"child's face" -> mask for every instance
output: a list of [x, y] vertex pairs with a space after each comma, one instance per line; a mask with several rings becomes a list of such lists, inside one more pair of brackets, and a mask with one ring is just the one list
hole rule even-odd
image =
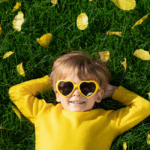
[[[89, 98], [85, 97], [79, 92], [78, 88], [76, 88], [72, 94], [70, 96], [66, 97], [65, 97], [58, 93], [58, 91], [55, 92], [56, 96], [56, 101], [61, 103], [61, 104], [63, 108], [68, 110], [72, 112], [80, 112], [87, 111], [93, 108], [93, 107], [96, 101], [97, 103], [101, 102], [103, 94], [104, 94], [104, 90], [97, 91], [95, 95], [94, 95]], [[77, 74], [74, 73], [73, 75], [69, 76], [63, 80], [70, 80], [74, 82], [76, 84], [80, 83], [82, 81], [78, 78]], [[70, 102], [74, 102], [72, 101], [84, 102], [86, 103], [80, 104], [76, 103], [72, 103]]]

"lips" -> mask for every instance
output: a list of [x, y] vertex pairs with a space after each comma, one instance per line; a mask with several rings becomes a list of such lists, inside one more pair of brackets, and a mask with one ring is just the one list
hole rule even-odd
[[86, 102], [82, 101], [69, 101], [69, 103], [78, 104], [84, 104]]

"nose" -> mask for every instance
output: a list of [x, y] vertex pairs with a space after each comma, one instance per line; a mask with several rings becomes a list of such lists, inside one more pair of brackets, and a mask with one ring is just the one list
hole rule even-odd
[[73, 96], [81, 96], [81, 94], [78, 89], [77, 87], [76, 87], [73, 92], [72, 95]]

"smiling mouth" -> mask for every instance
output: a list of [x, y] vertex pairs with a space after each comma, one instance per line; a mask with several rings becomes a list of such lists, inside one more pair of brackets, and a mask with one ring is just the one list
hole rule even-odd
[[84, 104], [86, 102], [71, 102], [69, 103], [78, 104]]

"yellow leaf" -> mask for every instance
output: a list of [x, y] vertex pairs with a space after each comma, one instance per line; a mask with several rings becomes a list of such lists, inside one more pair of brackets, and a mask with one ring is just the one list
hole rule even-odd
[[88, 24], [88, 16], [84, 13], [80, 13], [82, 14], [78, 15], [77, 20], [77, 25], [78, 29], [83, 30], [87, 28]]
[[143, 60], [150, 60], [150, 56], [149, 52], [142, 49], [138, 49], [134, 52], [133, 56], [134, 55], [139, 58]]
[[147, 144], [150, 145], [150, 134], [148, 134], [147, 137]]
[[109, 61], [107, 60], [110, 58], [110, 54], [109, 51], [102, 51], [104, 52], [99, 52], [100, 57], [103, 62]]
[[136, 26], [141, 24], [144, 20], [148, 18], [148, 15], [145, 16], [141, 18], [141, 19], [136, 22], [132, 28], [132, 29]]
[[57, 0], [51, 0], [51, 2], [54, 6], [55, 5], [57, 4]]
[[113, 35], [123, 36], [122, 35], [122, 33], [120, 32], [115, 32], [107, 31], [106, 34]]
[[16, 7], [15, 5], [12, 11], [13, 12], [17, 10], [17, 8], [18, 10], [21, 5], [21, 3], [17, 2], [16, 3]]
[[124, 67], [125, 69], [125, 73], [126, 71], [127, 65], [126, 58], [124, 58], [125, 61], [121, 63]]
[[88, 0], [91, 1], [93, 0]]
[[123, 150], [127, 150], [127, 146], [126, 142], [123, 142]]
[[21, 29], [21, 25], [23, 24], [24, 20], [24, 15], [20, 10], [17, 15], [15, 17], [13, 21], [13, 28], [18, 31], [22, 30]]
[[10, 51], [8, 52], [6, 52], [3, 57], [3, 59], [7, 58], [8, 57], [14, 53], [15, 52]]
[[22, 119], [20, 111], [14, 106], [12, 104], [12, 108], [13, 110], [16, 114], [20, 120]]
[[42, 37], [38, 38], [37, 39], [38, 42], [41, 46], [45, 48], [48, 47], [52, 39], [52, 34], [50, 33], [46, 33], [48, 34], [44, 34]]
[[2, 29], [0, 25], [0, 36], [2, 33]]
[[19, 74], [25, 77], [25, 73], [23, 67], [22, 68], [22, 64], [21, 62], [18, 66], [17, 64], [17, 70]]
[[111, 0], [116, 6], [123, 10], [129, 10], [127, 11], [134, 9], [136, 5], [136, 1], [134, 0]]
[[147, 93], [149, 97], [150, 100], [150, 92], [148, 93]]

